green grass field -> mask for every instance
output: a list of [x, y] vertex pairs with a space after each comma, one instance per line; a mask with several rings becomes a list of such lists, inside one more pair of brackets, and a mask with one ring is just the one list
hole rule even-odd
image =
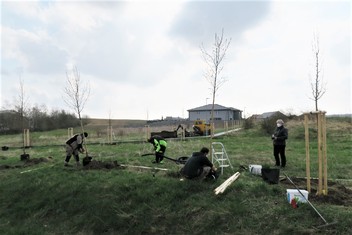
[[[240, 177], [221, 195], [215, 195], [213, 190], [238, 170], [240, 165], [258, 164], [270, 166], [274, 164], [271, 139], [257, 127], [253, 129], [243, 130], [212, 140], [223, 143], [230, 158], [233, 168], [226, 168], [217, 181], [204, 182], [190, 181], [180, 181], [177, 173], [181, 166], [167, 160], [160, 167], [169, 170], [144, 169], [133, 167], [121, 167], [110, 169], [86, 169], [62, 166], [65, 156], [63, 145], [68, 130], [60, 130], [42, 133], [33, 133], [31, 137], [36, 146], [26, 150], [32, 160], [42, 158], [42, 162], [36, 164], [20, 161], [21, 150], [21, 135], [0, 136], [0, 144], [10, 146], [9, 151], [0, 151], [0, 234], [238, 234], [351, 234], [352, 214], [352, 126], [350, 120], [340, 119], [327, 119], [327, 139], [329, 192], [328, 196], [316, 196], [314, 190], [309, 196], [310, 200], [328, 222], [337, 221], [335, 225], [318, 229], [317, 226], [325, 224], [322, 220], [308, 204], [301, 204], [299, 208], [293, 209], [286, 199], [286, 189], [295, 187], [286, 181], [271, 185], [247, 171], [241, 171]], [[95, 160], [105, 162], [116, 161], [123, 165], [155, 167], [152, 156], [141, 157], [140, 154], [152, 152], [152, 146], [146, 142], [132, 143], [119, 143], [115, 145], [89, 144], [99, 142], [97, 136], [92, 135], [88, 142], [89, 155]], [[305, 148], [303, 123], [298, 121], [287, 122], [289, 137], [286, 150], [288, 160], [286, 173], [304, 188], [298, 179], [305, 177]], [[205, 146], [210, 146], [211, 140], [203, 138], [183, 141], [169, 140], [166, 155], [173, 158], [187, 156]], [[311, 124], [311, 173], [313, 178], [318, 177], [318, 165], [314, 124]]]

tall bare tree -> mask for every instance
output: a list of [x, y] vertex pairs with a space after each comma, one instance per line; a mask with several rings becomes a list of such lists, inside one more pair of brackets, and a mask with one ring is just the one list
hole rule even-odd
[[315, 111], [319, 110], [318, 104], [318, 100], [324, 95], [326, 91], [326, 87], [323, 81], [322, 74], [321, 76], [322, 69], [320, 51], [319, 43], [319, 39], [318, 35], [314, 34], [314, 40], [312, 44], [312, 50], [314, 55], [315, 63], [315, 76], [313, 80], [312, 78], [311, 85], [312, 95], [311, 99], [314, 101], [315, 107]]
[[[214, 122], [214, 109], [215, 103], [216, 93], [219, 89], [226, 81], [226, 79], [220, 75], [223, 69], [223, 64], [226, 53], [229, 46], [232, 40], [224, 38], [224, 30], [222, 30], [221, 35], [215, 34], [215, 39], [210, 52], [205, 49], [203, 45], [201, 45], [201, 49], [202, 55], [204, 60], [207, 65], [207, 70], [205, 74], [205, 77], [211, 86], [212, 103], [211, 118], [210, 123], [213, 128]], [[213, 129], [211, 135], [213, 138]]]
[[21, 118], [22, 123], [22, 130], [24, 127], [24, 118], [27, 101], [27, 99], [24, 88], [24, 82], [20, 75], [19, 82], [19, 93], [17, 101], [16, 109], [17, 109], [19, 114]]
[[65, 95], [64, 100], [67, 105], [74, 110], [74, 111], [78, 116], [80, 123], [82, 131], [83, 134], [84, 130], [82, 118], [82, 112], [90, 94], [90, 87], [88, 82], [83, 83], [81, 79], [80, 74], [77, 68], [77, 67], [74, 66], [71, 72], [66, 72], [66, 76], [67, 80], [66, 82], [66, 86], [64, 89]]
[[28, 102], [28, 98], [25, 93], [24, 85], [24, 81], [20, 74], [19, 81], [19, 94], [17, 99], [17, 103], [15, 106], [19, 115], [20, 121], [20, 125], [21, 125], [20, 129], [22, 130], [23, 150], [23, 154], [26, 154], [25, 147], [26, 147], [25, 140], [24, 130], [26, 126], [25, 123], [25, 117], [27, 109]]

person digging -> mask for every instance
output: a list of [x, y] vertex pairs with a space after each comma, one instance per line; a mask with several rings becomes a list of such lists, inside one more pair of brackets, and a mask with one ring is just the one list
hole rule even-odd
[[152, 162], [155, 163], [162, 164], [163, 162], [164, 155], [167, 147], [167, 143], [165, 139], [160, 136], [156, 135], [151, 137], [150, 137], [147, 141], [153, 145], [155, 153], [155, 161]]
[[66, 142], [66, 158], [64, 162], [64, 166], [69, 166], [69, 162], [72, 155], [74, 155], [74, 157], [76, 161], [76, 166], [78, 166], [80, 165], [79, 158], [79, 153], [83, 153], [85, 152], [85, 148], [84, 150], [83, 145], [84, 139], [88, 137], [88, 133], [87, 132], [83, 132], [85, 133], [75, 135], [68, 140]]
[[210, 160], [206, 157], [209, 152], [209, 148], [204, 147], [199, 151], [201, 152], [194, 152], [190, 158], [186, 162], [184, 167], [180, 170], [181, 175], [185, 178], [188, 179], [203, 180], [207, 178], [217, 179], [217, 175], [216, 170], [217, 170]]

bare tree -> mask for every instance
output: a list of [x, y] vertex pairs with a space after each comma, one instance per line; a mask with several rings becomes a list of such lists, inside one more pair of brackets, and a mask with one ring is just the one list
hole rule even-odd
[[84, 130], [82, 118], [82, 112], [90, 94], [90, 88], [89, 83], [83, 83], [81, 80], [80, 74], [77, 68], [73, 67], [72, 71], [70, 73], [66, 71], [66, 76], [67, 80], [66, 82], [66, 86], [64, 89], [65, 95], [64, 100], [67, 105], [71, 107], [78, 116], [80, 123], [82, 131], [83, 134]]
[[24, 81], [20, 74], [19, 81], [19, 93], [17, 101], [17, 105], [15, 105], [15, 109], [16, 108], [19, 115], [20, 121], [20, 128], [22, 132], [23, 153], [24, 155], [26, 154], [25, 147], [26, 149], [24, 130], [26, 126], [25, 123], [25, 116], [27, 109], [28, 102], [28, 98], [26, 96], [24, 86]]
[[315, 34], [314, 36], [314, 40], [312, 44], [312, 50], [314, 54], [315, 62], [315, 77], [311, 82], [312, 97], [310, 98], [314, 101], [315, 105], [315, 110], [317, 111], [319, 110], [318, 105], [318, 100], [325, 94], [326, 90], [326, 88], [321, 75], [322, 70], [321, 67], [322, 67], [320, 59], [320, 58], [319, 37]]
[[[203, 58], [207, 65], [207, 70], [205, 74], [205, 77], [211, 85], [212, 101], [211, 119], [210, 121], [212, 127], [214, 124], [214, 110], [216, 93], [221, 86], [226, 82], [226, 79], [220, 76], [223, 69], [223, 63], [226, 53], [232, 39], [224, 39], [224, 30], [222, 30], [221, 35], [215, 34], [215, 39], [211, 52], [206, 51], [203, 45], [201, 46], [201, 50]], [[213, 137], [213, 129], [211, 135]]]
[[22, 130], [24, 127], [24, 118], [27, 101], [27, 98], [25, 94], [24, 86], [24, 82], [20, 75], [19, 82], [19, 91], [18, 100], [16, 108], [17, 109], [22, 121]]

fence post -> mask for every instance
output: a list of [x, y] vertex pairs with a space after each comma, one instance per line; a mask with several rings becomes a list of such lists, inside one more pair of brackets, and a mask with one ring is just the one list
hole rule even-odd
[[224, 121], [224, 128], [227, 133], [228, 130], [228, 121]]

